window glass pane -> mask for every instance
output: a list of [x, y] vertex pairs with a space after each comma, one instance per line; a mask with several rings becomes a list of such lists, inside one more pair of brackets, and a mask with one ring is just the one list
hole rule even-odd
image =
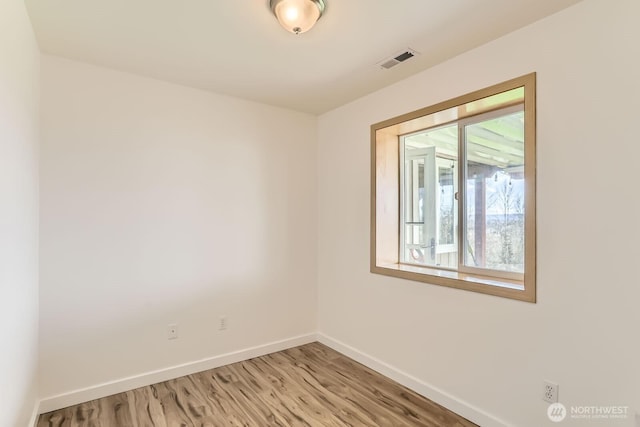
[[466, 202], [465, 207], [465, 239], [464, 262], [465, 266], [520, 273], [524, 271], [524, 115], [522, 111], [464, 126], [464, 141], [466, 154], [465, 177]]
[[450, 245], [455, 243], [455, 212], [455, 183], [457, 179], [454, 175], [454, 164], [452, 161], [450, 167], [438, 166], [438, 189], [440, 205], [439, 214], [439, 234], [438, 245]]
[[404, 223], [403, 246], [401, 253], [401, 262], [438, 267], [457, 268], [458, 260], [457, 251], [458, 209], [455, 194], [457, 190], [458, 128], [456, 124], [414, 134], [404, 138], [404, 167], [402, 172], [403, 216]]
[[412, 157], [405, 161], [405, 192], [404, 204], [405, 252], [404, 257], [407, 263], [424, 263], [423, 249], [425, 245], [424, 240], [424, 171], [425, 159]]

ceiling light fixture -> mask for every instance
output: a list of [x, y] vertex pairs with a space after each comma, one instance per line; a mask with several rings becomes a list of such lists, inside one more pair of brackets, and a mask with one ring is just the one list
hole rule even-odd
[[282, 27], [288, 31], [297, 34], [303, 33], [311, 29], [322, 15], [325, 9], [325, 0], [270, 0], [270, 6], [272, 11], [277, 18]]

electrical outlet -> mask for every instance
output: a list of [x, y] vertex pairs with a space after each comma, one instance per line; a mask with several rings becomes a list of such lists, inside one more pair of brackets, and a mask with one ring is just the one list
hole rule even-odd
[[558, 401], [559, 385], [555, 383], [548, 381], [544, 381], [543, 400], [550, 403], [557, 403]]
[[176, 324], [169, 324], [167, 328], [167, 335], [169, 340], [173, 340], [178, 338], [178, 325]]
[[225, 316], [220, 316], [219, 319], [219, 330], [226, 330], [227, 328], [227, 317]]

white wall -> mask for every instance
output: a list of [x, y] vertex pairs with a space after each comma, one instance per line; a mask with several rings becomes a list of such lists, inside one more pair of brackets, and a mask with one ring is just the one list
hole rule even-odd
[[39, 53], [23, 2], [18, 0], [0, 1], [0, 324], [2, 328], [2, 342], [0, 346], [0, 414], [1, 424], [9, 426], [26, 426], [35, 408], [37, 392], [38, 310], [38, 174], [39, 106]]
[[[316, 117], [306, 115], [44, 55], [42, 66], [41, 240], [41, 394], [44, 398], [66, 392], [316, 331]], [[178, 322], [180, 339], [167, 341], [167, 324]], [[218, 317], [228, 316], [228, 330], [218, 331]]]
[[[573, 7], [406, 80], [319, 117], [319, 331], [420, 380], [435, 396], [449, 394], [464, 405], [472, 405], [512, 426], [551, 426], [541, 394], [543, 378], [560, 383], [560, 400], [566, 405], [625, 405], [640, 411], [640, 340], [640, 284], [636, 274], [640, 240], [638, 189], [640, 69], [640, 3], [636, 0], [586, 0]], [[532, 304], [369, 274], [369, 126], [374, 123], [533, 71], [538, 72], [538, 304]], [[633, 414], [625, 421], [595, 421], [600, 426], [632, 425]], [[585, 425], [566, 420], [563, 425]]]

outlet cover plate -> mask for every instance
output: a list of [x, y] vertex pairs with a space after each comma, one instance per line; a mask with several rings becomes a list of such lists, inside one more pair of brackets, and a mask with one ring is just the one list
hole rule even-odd
[[167, 327], [167, 336], [169, 340], [174, 340], [178, 338], [178, 325], [176, 324], [169, 324]]
[[543, 388], [543, 400], [550, 403], [557, 403], [558, 399], [559, 385], [550, 381], [544, 381]]

